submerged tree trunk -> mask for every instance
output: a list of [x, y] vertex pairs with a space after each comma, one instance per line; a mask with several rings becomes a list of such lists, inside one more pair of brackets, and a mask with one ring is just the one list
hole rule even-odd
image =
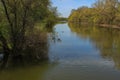
[[5, 67], [8, 61], [9, 56], [11, 51], [8, 46], [7, 43], [6, 39], [4, 37], [0, 31], [0, 41], [2, 42], [3, 54], [4, 55], [3, 58], [3, 63], [2, 61], [1, 67]]

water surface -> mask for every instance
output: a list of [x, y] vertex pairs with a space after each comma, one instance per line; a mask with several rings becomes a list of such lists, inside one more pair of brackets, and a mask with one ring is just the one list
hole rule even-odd
[[49, 62], [44, 62], [39, 65], [32, 66], [28, 67], [24, 67], [14, 68], [7, 70], [1, 70], [0, 73], [0, 80], [120, 80], [120, 35], [120, 31], [119, 30], [104, 28], [97, 27], [91, 26], [87, 26], [89, 25], [84, 26], [73, 24], [69, 24], [69, 26], [66, 22], [65, 24], [58, 24], [53, 28], [53, 32], [49, 32], [48, 34], [49, 56]]

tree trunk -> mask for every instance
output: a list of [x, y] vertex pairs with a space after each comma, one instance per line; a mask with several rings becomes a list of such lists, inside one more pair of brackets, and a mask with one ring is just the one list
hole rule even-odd
[[3, 60], [2, 67], [5, 67], [6, 63], [7, 64], [10, 53], [11, 52], [7, 44], [7, 42], [5, 38], [4, 37], [0, 31], [0, 40], [2, 44], [3, 52], [4, 55]]

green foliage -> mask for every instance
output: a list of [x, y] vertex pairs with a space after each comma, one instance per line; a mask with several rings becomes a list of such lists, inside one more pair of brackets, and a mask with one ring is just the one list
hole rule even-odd
[[20, 54], [18, 52], [22, 51], [22, 48], [23, 50], [25, 46], [29, 46], [27, 45], [26, 44], [26, 36], [28, 36], [28, 31], [29, 29], [34, 30], [35, 25], [37, 22], [41, 22], [42, 24], [42, 22], [46, 23], [45, 27], [46, 26], [48, 26], [47, 24], [51, 24], [55, 23], [55, 19], [56, 19], [58, 15], [57, 13], [57, 9], [56, 7], [52, 7], [51, 4], [50, 0], [1, 0], [0, 3], [0, 42], [2, 45], [2, 47], [6, 47], [4, 48], [9, 50], [3, 50], [5, 51], [9, 51], [8, 53], [16, 54], [16, 53]]
[[72, 10], [71, 15], [69, 17], [69, 21], [76, 22], [89, 22], [99, 24], [115, 24], [119, 25], [120, 17], [119, 13], [120, 11], [120, 1], [118, 0], [97, 0], [93, 5], [93, 7], [91, 8], [85, 6], [81, 7], [76, 10]]

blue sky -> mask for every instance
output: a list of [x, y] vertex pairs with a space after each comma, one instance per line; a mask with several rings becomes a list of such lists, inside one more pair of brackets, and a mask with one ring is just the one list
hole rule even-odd
[[66, 17], [68, 17], [72, 9], [76, 9], [81, 6], [89, 6], [89, 7], [97, 0], [50, 0], [52, 1], [52, 5], [57, 7], [58, 8], [58, 12], [61, 13], [61, 16]]

